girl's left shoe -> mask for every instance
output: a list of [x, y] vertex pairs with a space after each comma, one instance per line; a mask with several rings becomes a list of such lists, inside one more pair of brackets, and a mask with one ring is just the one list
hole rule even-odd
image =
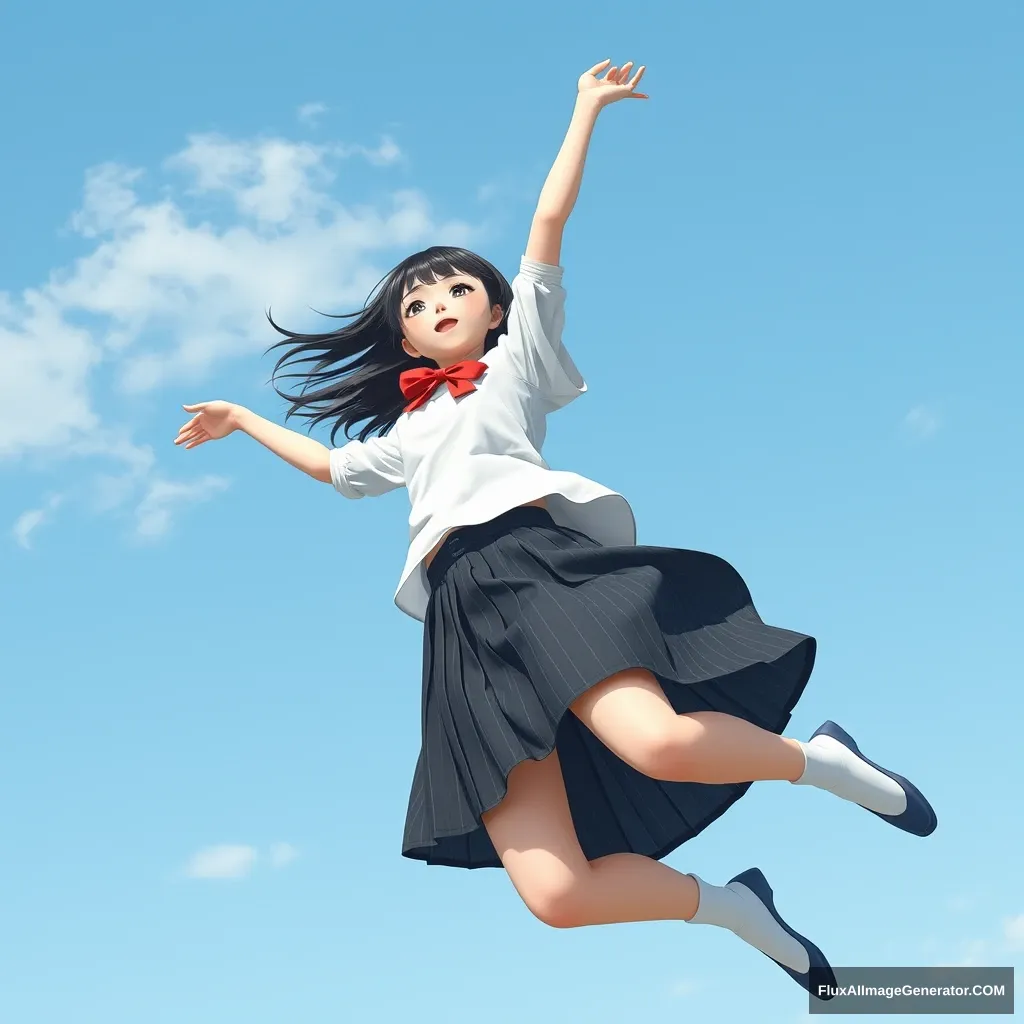
[[930, 835], [937, 828], [937, 817], [933, 808], [918, 788], [905, 778], [873, 762], [862, 753], [854, 739], [833, 721], [826, 721], [801, 748], [806, 756], [806, 769], [796, 784], [815, 786], [858, 804], [901, 830], [921, 837]]
[[795, 930], [781, 917], [774, 904], [774, 893], [762, 872], [755, 867], [732, 878], [725, 886], [719, 887], [709, 884], [698, 876], [692, 875], [698, 886], [699, 902], [691, 923], [712, 925], [728, 929], [773, 961], [806, 991], [823, 1000], [831, 999], [836, 987], [836, 978], [828, 960], [816, 945]]

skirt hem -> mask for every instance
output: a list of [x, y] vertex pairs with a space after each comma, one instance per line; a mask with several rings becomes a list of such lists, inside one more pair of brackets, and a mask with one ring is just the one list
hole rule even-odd
[[[475, 821], [460, 828], [436, 830], [431, 840], [402, 848], [402, 856], [407, 859], [420, 861], [433, 866], [460, 867], [470, 869], [504, 867], [499, 858], [470, 862], [460, 859], [432, 856], [431, 852], [438, 844], [438, 840], [468, 835], [483, 827], [482, 816], [498, 807], [507, 795], [509, 776], [514, 768], [528, 761], [540, 762], [556, 750], [558, 732], [565, 715], [572, 714], [571, 704], [588, 691], [619, 672], [635, 669], [648, 671], [656, 678], [672, 704], [671, 692], [676, 688], [688, 689], [693, 685], [659, 674], [650, 663], [631, 662], [611, 671], [607, 671], [598, 679], [578, 688], [557, 717], [551, 745], [540, 757], [524, 757], [514, 762], [507, 770], [503, 770], [501, 791], [497, 798], [475, 815]], [[796, 678], [792, 691], [773, 723], [759, 726], [780, 736], [791, 719], [793, 709], [799, 701], [811, 677], [816, 659], [817, 644], [814, 637], [803, 635], [791, 648], [770, 661], [753, 661], [739, 672], [758, 666], [768, 666], [804, 647], [805, 651], [804, 663]], [[753, 782], [730, 784], [738, 790], [728, 799], [716, 805], [713, 812], [682, 834], [651, 853], [641, 854], [656, 860], [660, 860], [703, 831], [734, 805], [749, 789]], [[737, 672], [712, 680], [718, 684]]]

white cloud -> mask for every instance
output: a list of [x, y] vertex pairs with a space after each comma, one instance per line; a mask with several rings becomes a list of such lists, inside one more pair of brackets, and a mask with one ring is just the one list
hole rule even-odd
[[272, 845], [270, 849], [270, 862], [273, 867], [278, 868], [283, 868], [292, 862], [298, 857], [299, 851], [292, 844], [281, 842]]
[[130, 221], [136, 205], [136, 197], [132, 187], [144, 175], [140, 169], [129, 169], [113, 163], [103, 163], [86, 172], [83, 207], [72, 215], [70, 225], [72, 229], [87, 238], [94, 238], [105, 232], [115, 229]]
[[924, 440], [934, 435], [940, 427], [940, 419], [935, 411], [924, 405], [918, 405], [911, 409], [904, 418], [904, 425], [911, 435], [919, 439]]
[[228, 481], [216, 476], [208, 475], [196, 480], [185, 483], [168, 481], [158, 478], [150, 481], [143, 497], [135, 511], [137, 536], [144, 539], [154, 539], [164, 535], [171, 527], [173, 513], [178, 507], [192, 505], [208, 500], [228, 487]]
[[383, 166], [400, 161], [403, 157], [401, 150], [391, 138], [385, 136], [378, 147], [352, 146], [342, 151], [347, 155], [359, 155], [374, 165]]
[[192, 137], [184, 150], [167, 162], [168, 168], [181, 170], [194, 178], [194, 193], [224, 192], [232, 199], [239, 214], [254, 219], [262, 225], [277, 225], [303, 219], [330, 208], [332, 200], [323, 187], [331, 182], [333, 175], [325, 159], [330, 153], [329, 147], [271, 139], [251, 143], [234, 141], [215, 135], [198, 135]]
[[[340, 194], [336, 175], [340, 160], [355, 158], [382, 166], [402, 159], [400, 148], [388, 137], [374, 145], [320, 145], [280, 138], [240, 139], [208, 134], [194, 136], [155, 173], [107, 162], [87, 171], [81, 208], [70, 218], [69, 227], [87, 244], [80, 258], [18, 294], [0, 292], [0, 461], [31, 458], [31, 468], [44, 468], [57, 460], [101, 462], [87, 491], [96, 509], [127, 508], [133, 500], [138, 534], [154, 538], [169, 529], [172, 510], [224, 489], [218, 477], [169, 484], [160, 474], [153, 449], [135, 439], [141, 423], [111, 421], [108, 410], [138, 408], [130, 398], [173, 386], [167, 408], [197, 399], [193, 389], [228, 359], [258, 358], [274, 336], [263, 314], [271, 306], [278, 321], [292, 326], [311, 319], [310, 308], [341, 312], [356, 308], [391, 265], [412, 249], [439, 242], [472, 245], [479, 233], [464, 221], [439, 222], [421, 192], [399, 189], [377, 205], [359, 204]], [[19, 526], [26, 540], [42, 521], [28, 518]]]
[[187, 877], [201, 879], [233, 879], [248, 876], [257, 858], [257, 852], [253, 847], [245, 845], [218, 845], [203, 849], [194, 854], [186, 866], [185, 873]]
[[31, 548], [30, 539], [32, 533], [50, 518], [63, 499], [63, 495], [53, 495], [43, 506], [25, 511], [17, 519], [12, 530], [13, 535], [17, 543], [25, 549]]
[[230, 209], [230, 225], [217, 231], [209, 222], [191, 223], [187, 207], [165, 199], [147, 204], [133, 191], [140, 180], [136, 171], [106, 166], [90, 173], [83, 207], [72, 223], [104, 234], [104, 238], [67, 273], [54, 276], [45, 292], [58, 310], [83, 312], [102, 320], [101, 350], [115, 357], [120, 386], [128, 392], [145, 392], [172, 381], [197, 381], [219, 360], [261, 352], [269, 338], [264, 312], [268, 306], [293, 318], [308, 309], [358, 305], [387, 268], [375, 263], [381, 252], [444, 238], [457, 243], [471, 240], [473, 229], [462, 223], [436, 224], [422, 195], [412, 190], [395, 191], [387, 208], [346, 208], [331, 193], [337, 159], [357, 154], [382, 164], [401, 156], [393, 142], [386, 140], [377, 148], [321, 146], [278, 139], [234, 140], [214, 135], [195, 136], [166, 165], [187, 177], [189, 202], [225, 201]]
[[69, 323], [60, 304], [44, 289], [28, 289], [18, 301], [0, 293], [0, 459], [35, 450], [58, 447], [97, 427], [99, 420], [93, 408], [87, 385], [89, 375], [101, 358], [100, 347], [87, 330]]
[[328, 109], [327, 105], [321, 102], [310, 102], [300, 106], [297, 111], [297, 116], [300, 121], [306, 124], [313, 125]]
[[1024, 951], [1024, 913], [1007, 919], [1004, 923], [1004, 940], [1009, 949], [1016, 952], [1020, 951]]

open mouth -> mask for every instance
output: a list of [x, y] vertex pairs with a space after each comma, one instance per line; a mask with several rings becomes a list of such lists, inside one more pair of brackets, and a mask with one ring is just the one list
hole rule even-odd
[[444, 333], [455, 327], [458, 321], [453, 318], [447, 318], [440, 321], [435, 327], [435, 331]]

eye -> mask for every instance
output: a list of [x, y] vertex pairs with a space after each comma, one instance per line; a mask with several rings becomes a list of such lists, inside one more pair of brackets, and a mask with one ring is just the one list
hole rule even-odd
[[[457, 282], [448, 290], [453, 297], [460, 297], [474, 291], [473, 286], [466, 282]], [[413, 300], [404, 308], [404, 315], [407, 317], [413, 316], [420, 312], [424, 307], [422, 300]]]

